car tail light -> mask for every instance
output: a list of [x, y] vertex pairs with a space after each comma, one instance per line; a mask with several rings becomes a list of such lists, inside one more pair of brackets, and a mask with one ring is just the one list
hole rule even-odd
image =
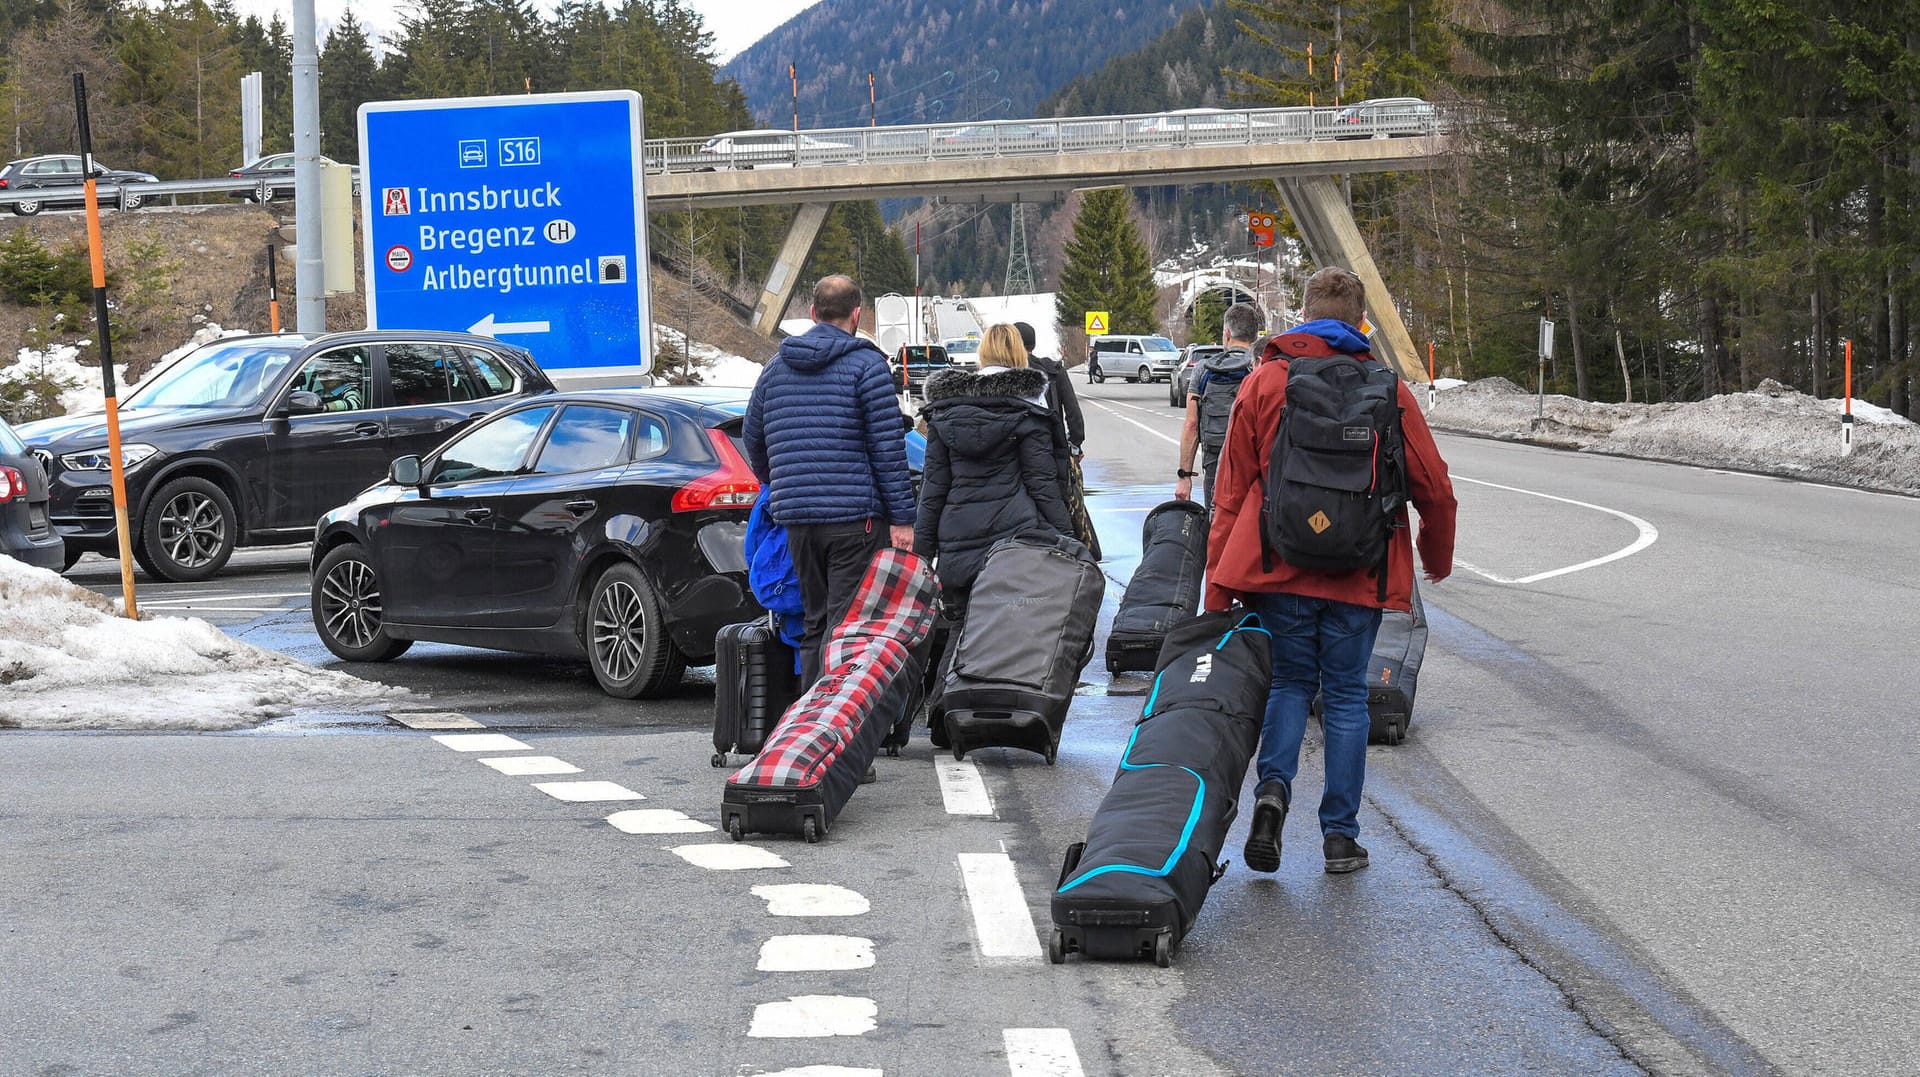
[[230, 171], [230, 178], [244, 178], [240, 171]]
[[720, 459], [719, 469], [694, 480], [674, 493], [671, 504], [672, 511], [680, 512], [750, 507], [760, 494], [760, 483], [727, 435], [721, 430], [709, 428], [707, 433]]
[[6, 189], [9, 185], [9, 180], [5, 177], [0, 177], [0, 189]]
[[10, 466], [0, 466], [0, 504], [6, 504], [18, 498], [26, 498], [28, 490], [25, 479], [19, 470]]

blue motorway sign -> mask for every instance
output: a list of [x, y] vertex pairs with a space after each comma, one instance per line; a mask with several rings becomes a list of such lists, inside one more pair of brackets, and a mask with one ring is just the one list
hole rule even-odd
[[423, 328], [475, 332], [526, 347], [546, 369], [568, 375], [641, 375], [653, 368], [642, 164], [641, 100], [631, 90], [518, 96], [369, 103], [359, 109], [362, 217], [368, 320], [371, 328]]

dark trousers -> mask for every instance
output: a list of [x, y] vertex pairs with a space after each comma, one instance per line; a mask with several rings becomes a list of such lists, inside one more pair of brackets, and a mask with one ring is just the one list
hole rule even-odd
[[812, 685], [822, 674], [822, 651], [833, 629], [845, 615], [875, 555], [888, 541], [888, 527], [878, 519], [840, 523], [791, 525], [787, 529], [790, 552], [798, 574], [804, 612], [802, 656], [803, 685]]

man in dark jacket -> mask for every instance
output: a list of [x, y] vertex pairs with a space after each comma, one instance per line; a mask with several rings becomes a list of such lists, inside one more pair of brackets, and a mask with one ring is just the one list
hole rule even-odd
[[803, 675], [809, 683], [819, 676], [824, 639], [847, 608], [876, 553], [886, 542], [903, 549], [912, 548], [915, 505], [905, 452], [904, 427], [886, 357], [874, 344], [856, 336], [863, 297], [857, 284], [845, 275], [825, 276], [814, 288], [811, 313], [816, 323], [806, 334], [785, 339], [755, 384], [745, 417], [743, 434], [749, 463], [765, 488], [772, 520], [786, 528], [804, 605]]
[[1257, 306], [1242, 302], [1226, 309], [1222, 319], [1222, 341], [1225, 351], [1200, 363], [1189, 388], [1176, 477], [1175, 498], [1190, 499], [1196, 448], [1200, 453], [1205, 503], [1211, 508], [1219, 456], [1225, 441], [1231, 406], [1241, 383], [1254, 364], [1256, 354], [1250, 346], [1259, 333], [1261, 317]]
[[1036, 331], [1029, 323], [1016, 321], [1015, 326], [1028, 353], [1029, 367], [1043, 371], [1048, 377], [1048, 393], [1049, 405], [1062, 424], [1066, 440], [1074, 456], [1082, 455], [1085, 431], [1083, 414], [1064, 363], [1058, 359], [1040, 356], [1035, 353]]
[[[1272, 339], [1265, 352], [1268, 359], [1246, 378], [1234, 403], [1218, 474], [1208, 553], [1205, 609], [1222, 611], [1236, 598], [1245, 601], [1272, 635], [1273, 676], [1257, 761], [1256, 805], [1243, 856], [1248, 868], [1269, 873], [1278, 869], [1283, 828], [1312, 698], [1318, 691], [1323, 701], [1325, 788], [1319, 812], [1326, 872], [1343, 873], [1368, 866], [1368, 851], [1356, 841], [1370, 723], [1367, 705], [1369, 662], [1383, 607], [1408, 611], [1413, 587], [1414, 545], [1403, 505], [1388, 543], [1385, 581], [1372, 570], [1322, 571], [1287, 564], [1263, 542], [1263, 480], [1287, 401], [1290, 362], [1301, 359], [1342, 356], [1370, 359], [1369, 343], [1358, 331], [1365, 299], [1360, 278], [1344, 268], [1328, 267], [1310, 277], [1303, 293], [1303, 324]], [[1439, 582], [1452, 571], [1457, 505], [1445, 463], [1411, 391], [1403, 381], [1397, 387], [1408, 491], [1419, 516], [1418, 546], [1427, 581]]]

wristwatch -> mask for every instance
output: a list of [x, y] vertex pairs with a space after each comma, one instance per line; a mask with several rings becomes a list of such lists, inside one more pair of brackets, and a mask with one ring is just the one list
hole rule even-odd
[[1177, 469], [1176, 474], [1177, 478], [1182, 479], [1186, 479], [1193, 478], [1198, 476], [1198, 472], [1181, 469]]

